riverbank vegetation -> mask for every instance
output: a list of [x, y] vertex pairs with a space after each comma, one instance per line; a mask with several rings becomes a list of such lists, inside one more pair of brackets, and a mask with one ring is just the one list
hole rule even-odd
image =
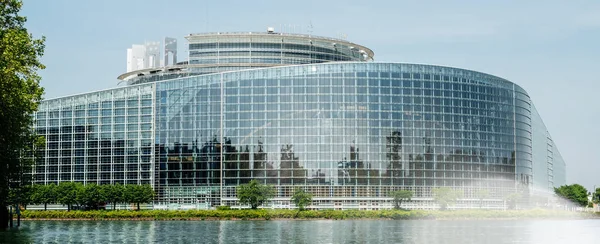
[[252, 209], [256, 209], [265, 202], [274, 197], [276, 193], [275, 187], [268, 185], [264, 185], [260, 183], [256, 180], [252, 180], [246, 184], [242, 184], [237, 186], [237, 194], [240, 204], [250, 205]]
[[306, 206], [310, 205], [312, 203], [313, 195], [300, 188], [297, 188], [291, 198], [292, 202], [298, 207], [299, 211], [304, 211]]
[[45, 211], [48, 204], [59, 204], [66, 205], [69, 211], [75, 206], [79, 209], [98, 209], [109, 203], [115, 208], [116, 204], [125, 203], [131, 203], [136, 204], [138, 210], [141, 203], [148, 203], [152, 202], [154, 195], [154, 191], [150, 185], [122, 185], [118, 184], [110, 185], [102, 185], [90, 184], [84, 185], [80, 183], [68, 182], [63, 182], [58, 185], [51, 184], [45, 185], [33, 185], [28, 196], [28, 203], [39, 204], [43, 204]]
[[570, 185], [564, 185], [554, 189], [555, 194], [565, 200], [580, 206], [583, 207], [588, 206], [589, 202], [588, 196], [591, 194], [586, 188], [581, 185], [577, 184]]
[[402, 201], [407, 200], [405, 201], [410, 201], [413, 195], [413, 193], [412, 191], [402, 190], [397, 190], [399, 191], [394, 191], [389, 194], [393, 199], [394, 205], [394, 209], [401, 209], [401, 207]]
[[521, 210], [455, 210], [449, 211], [427, 210], [372, 210], [368, 211], [362, 210], [309, 210], [301, 211], [280, 209], [276, 210], [258, 209], [243, 209], [241, 210], [154, 210], [132, 211], [123, 210], [107, 211], [98, 210], [86, 211], [31, 211], [27, 210], [22, 212], [22, 217], [31, 220], [53, 219], [58, 220], [260, 220], [283, 219], [331, 219], [335, 220], [352, 219], [395, 219], [400, 220], [423, 219], [452, 220], [463, 219], [564, 219], [587, 218], [600, 218], [600, 213], [593, 213], [573, 212], [541, 209]]

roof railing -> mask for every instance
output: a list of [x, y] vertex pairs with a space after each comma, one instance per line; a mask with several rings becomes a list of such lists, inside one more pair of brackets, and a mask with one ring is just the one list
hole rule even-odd
[[286, 36], [301, 37], [306, 37], [322, 39], [334, 41], [341, 41], [350, 43], [350, 41], [342, 39], [329, 37], [319, 36], [306, 34], [286, 33], [276, 32], [272, 33], [264, 32], [207, 32], [205, 33], [190, 33], [187, 37], [194, 36], [200, 36], [221, 35], [267, 35], [271, 36], [278, 35]]

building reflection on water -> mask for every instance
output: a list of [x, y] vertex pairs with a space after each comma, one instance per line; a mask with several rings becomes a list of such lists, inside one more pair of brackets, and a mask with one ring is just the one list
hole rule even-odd
[[600, 232], [596, 231], [600, 226], [599, 220], [588, 220], [412, 220], [405, 221], [385, 220], [282, 220], [260, 221], [25, 221], [21, 228], [0, 232], [0, 242], [5, 243], [288, 243], [292, 242], [311, 243], [519, 243], [569, 243], [575, 238], [578, 243], [596, 243], [600, 238]]

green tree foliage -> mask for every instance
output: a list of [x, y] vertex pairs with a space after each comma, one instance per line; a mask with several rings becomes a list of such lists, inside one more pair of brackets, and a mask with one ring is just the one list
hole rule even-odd
[[586, 188], [578, 184], [573, 184], [571, 185], [567, 185], [561, 186], [557, 188], [554, 188], [554, 192], [560, 197], [573, 203], [579, 206], [585, 207], [588, 203], [588, 196], [589, 194]]
[[310, 205], [312, 202], [312, 198], [313, 198], [312, 194], [307, 192], [303, 189], [301, 188], [297, 188], [291, 198], [291, 201], [298, 207], [300, 211], [304, 210], [306, 206]]
[[62, 182], [57, 186], [56, 190], [57, 198], [57, 202], [60, 204], [66, 205], [69, 211], [71, 210], [73, 205], [78, 203], [77, 200], [77, 195], [80, 189], [84, 187], [81, 183], [69, 182]]
[[395, 209], [400, 209], [401, 207], [401, 205], [404, 200], [409, 201], [410, 201], [413, 195], [413, 193], [412, 191], [404, 190], [396, 190], [398, 191], [393, 191], [389, 193], [389, 196], [393, 198], [394, 206]]
[[593, 192], [592, 199], [593, 203], [600, 204], [600, 188], [596, 188], [594, 194]]
[[127, 202], [137, 204], [138, 208], [140, 203], [148, 203], [152, 202], [154, 195], [154, 191], [150, 185], [122, 185], [118, 184], [112, 185], [103, 185], [89, 184], [84, 186], [80, 183], [67, 182], [63, 182], [57, 186], [53, 184], [47, 185], [33, 185], [31, 191], [31, 196], [28, 201], [35, 204], [48, 204], [57, 203], [65, 205], [70, 209], [76, 204], [84, 206], [88, 209], [98, 209], [98, 207], [108, 202], [113, 204], [114, 209], [115, 204]]
[[125, 188], [123, 185], [116, 183], [117, 184], [109, 185], [111, 184], [102, 185], [102, 193], [105, 197], [106, 202], [111, 203], [113, 206], [112, 210], [116, 209], [116, 204], [125, 202], [124, 200], [124, 196]]
[[440, 205], [441, 210], [445, 210], [447, 209], [449, 205], [453, 205], [456, 201], [460, 195], [460, 192], [451, 188], [445, 187], [439, 187], [441, 188], [436, 188], [432, 189], [433, 196], [435, 201]]
[[76, 197], [77, 202], [89, 209], [98, 209], [100, 205], [102, 205], [105, 201], [104, 195], [102, 194], [101, 187], [96, 184], [86, 184], [85, 186], [78, 189]]
[[33, 193], [31, 195], [31, 202], [35, 204], [44, 204], [44, 210], [47, 210], [47, 204], [52, 204], [57, 202], [57, 188], [55, 184], [49, 184], [47, 185], [35, 185], [33, 189]]
[[479, 189], [479, 190], [475, 192], [476, 197], [480, 200], [480, 204], [479, 207], [482, 208], [483, 206], [483, 201], [484, 199], [489, 197], [490, 195], [490, 193], [488, 189]]
[[124, 190], [123, 199], [125, 202], [137, 204], [136, 205], [138, 211], [141, 203], [151, 203], [154, 197], [154, 192], [151, 186], [147, 184], [142, 185], [125, 185]]
[[39, 86], [40, 76], [36, 73], [45, 66], [41, 64], [40, 59], [44, 50], [44, 38], [36, 39], [31, 36], [25, 27], [26, 17], [18, 15], [22, 5], [21, 0], [0, 0], [0, 163], [0, 229], [7, 228], [8, 216], [7, 204], [11, 204], [9, 197], [18, 195], [19, 191], [12, 190], [28, 184], [24, 179], [32, 161], [27, 152], [33, 152], [33, 147], [38, 141], [32, 128], [33, 122], [33, 114], [37, 109], [44, 90]]
[[237, 195], [239, 199], [240, 204], [246, 204], [250, 205], [252, 209], [257, 209], [258, 206], [262, 205], [262, 204], [275, 196], [275, 190], [272, 186], [260, 184], [257, 180], [251, 180], [249, 183], [240, 185], [237, 188]]
[[30, 185], [22, 185], [21, 187], [17, 188], [11, 188], [9, 192], [9, 203], [13, 204], [14, 205], [19, 205], [25, 208], [27, 207], [27, 205], [32, 203], [32, 198], [31, 194], [33, 193], [33, 185], [29, 184]]
[[140, 207], [140, 203], [152, 203], [153, 200], [155, 195], [154, 191], [151, 185], [147, 184], [137, 186], [140, 188], [139, 195], [134, 203], [138, 204], [137, 205], [137, 208], [139, 211]]
[[522, 197], [522, 194], [518, 192], [514, 192], [505, 196], [504, 199], [507, 205], [508, 209], [517, 209], [517, 204]]

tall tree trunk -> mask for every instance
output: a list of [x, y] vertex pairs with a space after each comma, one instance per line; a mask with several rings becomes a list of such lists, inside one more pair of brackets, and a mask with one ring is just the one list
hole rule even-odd
[[111, 210], [116, 210], [116, 202], [113, 202], [113, 209]]
[[67, 204], [68, 210], [69, 212], [71, 209], [71, 205], [69, 204]]
[[48, 210], [47, 209], [47, 203], [44, 203], [44, 211]]
[[6, 229], [8, 226], [9, 219], [8, 209], [4, 206], [0, 206], [0, 229]]
[[137, 203], [137, 211], [141, 210], [140, 209], [140, 203]]

